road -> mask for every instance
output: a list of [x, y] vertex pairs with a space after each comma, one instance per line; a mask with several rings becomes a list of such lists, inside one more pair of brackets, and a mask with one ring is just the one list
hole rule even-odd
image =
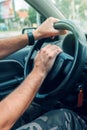
[[22, 34], [22, 31], [7, 31], [3, 32], [0, 32], [0, 39], [1, 39], [9, 37], [16, 36]]

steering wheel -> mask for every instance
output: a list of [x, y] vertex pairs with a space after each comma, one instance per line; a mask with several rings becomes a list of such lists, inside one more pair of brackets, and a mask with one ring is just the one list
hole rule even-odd
[[[60, 30], [68, 30], [72, 32], [65, 36], [62, 42], [62, 48], [63, 52], [57, 56], [57, 57], [53, 66], [51, 70], [48, 74], [42, 85], [36, 95], [36, 97], [40, 99], [42, 98], [55, 96], [57, 94], [59, 98], [63, 97], [64, 96], [70, 92], [73, 88], [75, 84], [79, 79], [83, 70], [84, 65], [87, 57], [87, 51], [85, 34], [83, 33], [79, 27], [72, 22], [68, 20], [63, 20], [65, 21], [60, 21], [54, 24], [54, 28]], [[45, 40], [47, 39], [42, 39], [38, 41], [37, 41], [33, 47], [32, 48], [28, 55], [27, 60], [25, 66], [25, 68], [24, 73], [25, 77], [32, 71], [34, 64], [34, 59], [38, 51], [39, 50], [44, 46], [48, 44], [49, 43], [45, 43]], [[57, 46], [57, 41], [56, 44]], [[55, 43], [50, 43], [53, 44]]]

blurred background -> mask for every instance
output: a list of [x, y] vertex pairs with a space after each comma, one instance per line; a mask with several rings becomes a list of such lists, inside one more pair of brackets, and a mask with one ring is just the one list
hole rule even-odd
[[[23, 0], [0, 0], [0, 38], [3, 38], [9, 36], [17, 35], [21, 33], [23, 28], [32, 27], [38, 27], [45, 18], [42, 16], [35, 10], [30, 6]], [[52, 0], [53, 4], [60, 10], [67, 19], [70, 19], [76, 22], [76, 24], [78, 24], [85, 28], [85, 29], [87, 33], [87, 4], [87, 0], [56, 0]]]
[[0, 0], [0, 38], [3, 38], [7, 36], [9, 32], [9, 36], [16, 35], [20, 34], [21, 33], [23, 28], [28, 27], [35, 27], [35, 28], [40, 25], [41, 21], [41, 16], [30, 6], [23, 0]]

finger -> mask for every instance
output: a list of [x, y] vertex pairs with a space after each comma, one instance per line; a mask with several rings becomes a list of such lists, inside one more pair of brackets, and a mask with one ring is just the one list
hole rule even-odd
[[53, 17], [49, 17], [47, 20], [52, 23], [58, 22], [60, 20], [58, 19]]
[[62, 50], [59, 46], [50, 44], [51, 45], [47, 47], [49, 47], [48, 50], [50, 50], [51, 48], [52, 51], [57, 50], [61, 50], [62, 52]]
[[53, 28], [52, 32], [51, 33], [52, 36], [63, 35], [67, 33], [67, 31], [65, 30], [57, 30]]
[[52, 44], [48, 44], [41, 49], [45, 49], [43, 50], [47, 49], [51, 47], [49, 46], [52, 46]]
[[68, 31], [66, 30], [59, 30], [59, 34], [62, 35], [66, 34]]
[[61, 51], [63, 50], [59, 47], [60, 46], [49, 44], [47, 45], [41, 49], [44, 49], [45, 51], [49, 50], [47, 51], [52, 51], [56, 50]]
[[55, 45], [52, 45], [48, 48], [47, 53], [49, 53], [51, 57], [57, 56], [58, 54], [62, 52], [62, 49], [59, 47]]

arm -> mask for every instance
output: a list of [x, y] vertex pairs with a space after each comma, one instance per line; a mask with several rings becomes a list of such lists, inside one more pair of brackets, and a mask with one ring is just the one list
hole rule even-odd
[[36, 93], [40, 87], [48, 72], [49, 72], [53, 65], [57, 55], [61, 52], [61, 49], [55, 45], [48, 45], [46, 46], [42, 49], [40, 50], [35, 59], [35, 64], [32, 72], [31, 73], [21, 85], [13, 92], [2, 101], [0, 103], [0, 129], [3, 130], [9, 130], [17, 120], [23, 113], [25, 111], [32, 101]]
[[[7, 56], [12, 53], [24, 47], [29, 44], [28, 38], [27, 34], [23, 34], [23, 35], [16, 36], [11, 38], [3, 39], [5, 40], [0, 40], [0, 59], [5, 58], [3, 57]], [[54, 23], [58, 21], [58, 19], [54, 18], [50, 17], [52, 18], [49, 18], [42, 24], [34, 31], [33, 32], [33, 33], [35, 40], [39, 40], [39, 39], [48, 37], [53, 36], [55, 36], [59, 34], [65, 34], [65, 31], [60, 31], [59, 33], [59, 31], [54, 29], [53, 26]]]
[[1, 100], [0, 107], [0, 130], [10, 130], [10, 129], [14, 124], [17, 120], [24, 112], [30, 104], [34, 97], [36, 93], [44, 79], [45, 75], [38, 72], [37, 71], [36, 69], [32, 71], [32, 72], [20, 86], [12, 93], [2, 101]]

